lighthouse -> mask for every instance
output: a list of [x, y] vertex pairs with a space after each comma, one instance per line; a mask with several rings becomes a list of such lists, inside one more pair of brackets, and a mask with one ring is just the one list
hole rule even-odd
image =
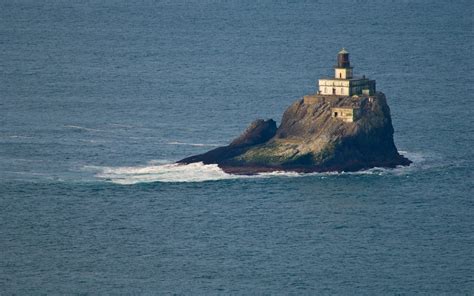
[[375, 94], [375, 80], [370, 80], [364, 76], [362, 77], [353, 77], [353, 68], [350, 63], [349, 52], [344, 48], [337, 53], [337, 62], [334, 68], [334, 78], [325, 78], [319, 79], [319, 94], [324, 95], [344, 96], [361, 95], [365, 95], [370, 96]]
[[349, 55], [349, 54], [344, 48], [338, 53], [337, 58], [337, 64], [335, 67], [335, 78], [344, 79], [351, 79], [352, 77], [352, 67], [350, 66]]

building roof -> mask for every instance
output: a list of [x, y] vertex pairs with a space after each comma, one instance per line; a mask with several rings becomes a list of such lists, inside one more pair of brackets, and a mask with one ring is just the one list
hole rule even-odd
[[337, 53], [340, 54], [348, 54], [349, 52], [344, 48], [343, 48]]
[[318, 79], [321, 80], [327, 80], [344, 81], [351, 81], [366, 80], [370, 80], [375, 81], [367, 77], [353, 76], [352, 78], [348, 79], [344, 79], [333, 77], [328, 76], [324, 76]]

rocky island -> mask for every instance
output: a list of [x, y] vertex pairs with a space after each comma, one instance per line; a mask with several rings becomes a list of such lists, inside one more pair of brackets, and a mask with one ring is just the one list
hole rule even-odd
[[319, 90], [316, 94], [305, 96], [291, 105], [284, 113], [281, 124], [278, 129], [275, 120], [255, 120], [240, 137], [235, 139], [227, 146], [217, 148], [202, 154], [189, 157], [177, 162], [184, 164], [198, 162], [206, 164], [216, 164], [226, 172], [236, 174], [252, 174], [275, 171], [316, 172], [341, 171], [354, 171], [378, 167], [393, 168], [400, 165], [405, 166], [412, 162], [398, 153], [393, 138], [394, 131], [386, 98], [384, 94], [375, 90], [375, 81], [364, 78], [353, 78], [347, 50], [343, 49], [338, 54], [334, 78], [324, 78], [319, 80]]

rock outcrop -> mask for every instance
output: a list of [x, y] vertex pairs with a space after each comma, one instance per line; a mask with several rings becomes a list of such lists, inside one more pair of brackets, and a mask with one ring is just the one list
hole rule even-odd
[[[275, 120], [255, 120], [242, 135], [232, 141], [230, 145], [212, 150], [206, 153], [189, 157], [177, 162], [184, 163], [202, 162], [206, 164], [218, 164], [225, 172], [239, 174], [252, 174], [261, 172], [280, 171], [314, 172], [337, 171], [354, 171], [376, 167], [387, 167], [391, 168], [401, 165], [409, 165], [411, 161], [399, 154], [393, 140], [393, 129], [389, 107], [383, 93], [376, 93], [376, 96], [356, 96], [348, 97], [315, 95], [306, 97], [293, 103], [284, 113], [281, 124], [277, 130]], [[354, 118], [353, 122], [344, 121], [341, 117], [335, 117], [334, 108], [345, 108], [349, 110], [354, 110]]]

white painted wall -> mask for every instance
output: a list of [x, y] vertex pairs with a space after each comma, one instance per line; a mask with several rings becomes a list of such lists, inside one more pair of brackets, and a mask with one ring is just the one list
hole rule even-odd
[[335, 94], [338, 95], [348, 95], [346, 96], [357, 94], [362, 94], [362, 90], [369, 87], [369, 81], [366, 79], [319, 79], [319, 89], [320, 93], [326, 95], [330, 95], [334, 94], [332, 89], [335, 89]]
[[325, 79], [320, 79], [319, 82], [319, 90], [322, 94], [326, 95], [330, 95], [334, 94], [333, 89], [335, 90], [335, 94], [338, 95], [349, 95], [349, 92], [350, 84], [349, 80], [345, 80]]
[[335, 68], [335, 78], [338, 79], [348, 79], [352, 78], [352, 69], [340, 68]]

